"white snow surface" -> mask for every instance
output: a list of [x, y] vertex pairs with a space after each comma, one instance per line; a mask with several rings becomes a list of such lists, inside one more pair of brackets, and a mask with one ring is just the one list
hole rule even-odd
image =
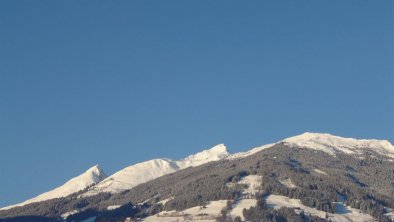
[[248, 156], [252, 155], [263, 150], [271, 147], [275, 145], [275, 143], [271, 143], [273, 144], [267, 144], [262, 146], [256, 147], [250, 150], [243, 152], [235, 153], [228, 156], [227, 159], [233, 159], [244, 158]]
[[256, 175], [249, 175], [244, 177], [237, 183], [241, 184], [246, 185], [246, 188], [242, 190], [242, 195], [254, 195], [258, 192], [261, 187], [262, 181], [262, 176]]
[[203, 151], [196, 154], [191, 155], [181, 160], [177, 161], [175, 161], [178, 166], [183, 169], [189, 167], [198, 166], [209, 162], [216, 161], [223, 159], [230, 155], [230, 154], [227, 150], [226, 146], [223, 144], [219, 144], [210, 149], [206, 150], [203, 150]]
[[277, 195], [269, 195], [266, 200], [268, 206], [277, 209], [284, 207], [295, 208], [297, 213], [304, 211], [305, 214], [309, 214], [323, 218], [325, 218], [326, 214], [330, 218], [332, 222], [351, 222], [355, 221], [360, 222], [367, 222], [374, 221], [374, 218], [367, 214], [363, 213], [359, 210], [343, 205], [343, 203], [339, 202], [336, 203], [337, 209], [336, 214], [328, 213], [303, 205], [299, 199], [291, 199], [285, 196]]
[[113, 210], [117, 209], [121, 207], [121, 205], [111, 205], [107, 207], [107, 210]]
[[116, 193], [130, 189], [142, 183], [144, 183], [164, 175], [189, 167], [195, 167], [212, 161], [216, 161], [227, 157], [229, 154], [224, 144], [219, 144], [210, 149], [198, 153], [176, 161], [166, 158], [150, 160], [127, 167], [117, 172], [91, 188], [81, 196], [90, 196], [98, 193], [105, 192]]
[[361, 154], [365, 151], [371, 150], [376, 152], [387, 157], [394, 158], [394, 146], [390, 142], [386, 140], [366, 139], [361, 139], [347, 138], [336, 136], [330, 134], [324, 133], [317, 133], [305, 132], [303, 134], [287, 138], [283, 140], [279, 141], [275, 143], [268, 144], [254, 148], [248, 151], [232, 154], [227, 157], [227, 159], [231, 159], [244, 158], [248, 156], [252, 155], [262, 150], [270, 148], [277, 144], [282, 143], [292, 147], [302, 148], [306, 148], [314, 150], [322, 151], [335, 156], [337, 152], [348, 154]]
[[296, 186], [290, 178], [288, 178], [286, 179], [278, 181], [283, 185], [289, 188], [294, 189], [292, 188], [297, 188], [297, 184]]
[[255, 194], [258, 193], [262, 183], [262, 176], [256, 175], [249, 175], [247, 176], [242, 178], [238, 183], [238, 184], [242, 184], [247, 186], [242, 191], [240, 199], [236, 200], [232, 205], [232, 209], [229, 214], [233, 218], [237, 217], [238, 216], [243, 220], [244, 220], [243, 213], [243, 209], [248, 209], [253, 206], [257, 205], [257, 201], [255, 198]]
[[170, 197], [170, 198], [165, 199], [158, 202], [157, 203], [157, 204], [161, 204], [164, 205], [169, 201], [173, 199], [174, 199], [174, 197]]
[[362, 151], [371, 150], [388, 157], [394, 158], [394, 147], [389, 141], [385, 140], [363, 139], [345, 138], [328, 134], [306, 132], [306, 133], [297, 136], [291, 137], [281, 141], [282, 142], [293, 147], [300, 147], [307, 148], [315, 150], [323, 151], [331, 155], [334, 155], [338, 152], [349, 154], [361, 154]]
[[215, 218], [219, 216], [221, 211], [227, 204], [227, 200], [220, 200], [216, 201], [212, 201], [204, 208], [200, 206], [193, 207], [179, 212], [173, 211], [163, 211], [155, 215], [146, 218], [142, 221], [151, 222], [174, 222], [176, 221], [181, 222], [192, 221], [211, 222], [215, 222], [216, 220]]
[[2, 208], [0, 210], [6, 210], [14, 207], [21, 206], [31, 203], [43, 201], [56, 198], [68, 196], [69, 195], [82, 190], [88, 187], [101, 181], [107, 177], [99, 165], [95, 165], [80, 175], [71, 179], [61, 186], [56, 188], [52, 190], [39, 195], [33, 198], [18, 204], [13, 205]]
[[323, 175], [328, 175], [326, 172], [318, 169], [314, 169], [315, 172]]
[[68, 216], [73, 215], [80, 212], [77, 208], [76, 210], [74, 210], [61, 214], [61, 216], [60, 217], [64, 219], [65, 220], [66, 220]]
[[255, 199], [239, 199], [232, 207], [234, 208], [230, 211], [230, 215], [233, 219], [234, 218], [238, 216], [242, 219], [240, 220], [245, 220], [244, 216], [243, 215], [243, 210], [245, 209], [249, 209], [252, 207], [257, 205], [257, 200]]

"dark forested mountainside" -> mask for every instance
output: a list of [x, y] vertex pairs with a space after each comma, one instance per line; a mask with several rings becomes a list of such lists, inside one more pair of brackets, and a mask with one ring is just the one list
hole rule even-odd
[[[241, 194], [242, 186], [238, 185], [230, 187], [225, 185], [230, 182], [236, 182], [248, 175], [258, 175], [262, 176], [260, 192], [257, 197], [259, 205], [244, 211], [244, 216], [251, 221], [261, 221], [257, 218], [267, 218], [263, 221], [293, 221], [313, 221], [320, 221], [325, 219], [296, 214], [293, 210], [284, 208], [280, 210], [269, 209], [264, 202], [264, 197], [270, 194], [276, 194], [298, 199], [305, 205], [328, 212], [334, 213], [336, 209], [332, 202], [341, 201], [350, 206], [371, 215], [379, 221], [390, 221], [386, 214], [386, 208], [394, 208], [394, 161], [371, 151], [362, 156], [356, 156], [338, 153], [334, 156], [321, 151], [290, 147], [283, 143], [278, 143], [271, 148], [263, 150], [253, 155], [238, 159], [227, 159], [189, 168], [167, 175], [137, 186], [130, 190], [116, 194], [103, 193], [88, 197], [80, 197], [78, 193], [70, 196], [27, 205], [0, 212], [0, 218], [17, 219], [23, 216], [38, 216], [46, 219], [51, 218], [55, 220], [63, 213], [75, 210], [80, 211], [66, 219], [70, 221], [84, 219], [93, 216], [97, 216], [97, 221], [108, 221], [112, 218], [123, 218], [128, 217], [139, 218], [154, 214], [163, 210], [181, 210], [196, 206], [202, 206], [213, 200], [236, 200]], [[296, 187], [285, 187], [280, 181], [290, 178]], [[110, 205], [117, 205], [134, 206], [132, 212], [129, 207], [107, 210]], [[158, 201], [172, 197], [164, 204], [157, 204]]]

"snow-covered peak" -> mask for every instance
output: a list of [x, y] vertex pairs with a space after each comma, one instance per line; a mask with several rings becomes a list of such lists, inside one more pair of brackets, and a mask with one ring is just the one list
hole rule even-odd
[[96, 165], [90, 168], [82, 174], [79, 176], [70, 180], [69, 182], [72, 180], [84, 179], [86, 181], [91, 181], [95, 183], [97, 183], [101, 181], [107, 177], [100, 165], [96, 164]]
[[44, 193], [38, 196], [28, 200], [19, 204], [8, 206], [0, 209], [4, 210], [12, 208], [18, 206], [22, 206], [31, 203], [67, 196], [74, 193], [85, 189], [90, 186], [100, 182], [107, 177], [99, 165], [95, 165], [80, 175], [69, 180], [64, 184], [50, 191]]
[[90, 196], [99, 193], [104, 192], [117, 193], [131, 188], [148, 181], [164, 175], [170, 173], [177, 171], [179, 168], [172, 160], [166, 159], [155, 159], [135, 164], [125, 168], [117, 172], [112, 175], [91, 188], [89, 190], [87, 193], [83, 194], [83, 196]]
[[260, 151], [265, 149], [270, 148], [277, 144], [283, 143], [291, 147], [298, 148], [306, 148], [314, 150], [322, 151], [334, 156], [338, 153], [352, 154], [356, 154], [361, 155], [367, 151], [373, 151], [385, 156], [389, 157], [394, 158], [394, 146], [390, 142], [386, 140], [366, 139], [362, 139], [346, 138], [333, 135], [325, 133], [317, 133], [305, 132], [303, 134], [287, 138], [278, 142], [257, 147], [245, 152], [241, 152], [229, 155], [226, 159], [232, 159], [243, 158], [254, 154]]
[[281, 141], [282, 142], [293, 147], [299, 147], [310, 148], [310, 149], [323, 151], [332, 155], [335, 155], [335, 153], [340, 152], [348, 154], [360, 154], [364, 151], [370, 150], [386, 156], [394, 158], [394, 147], [389, 141], [385, 140], [366, 139], [362, 139], [346, 138], [323, 133], [313, 133], [307, 132], [300, 135], [288, 138]]
[[192, 166], [197, 166], [208, 162], [215, 161], [222, 159], [230, 155], [230, 154], [227, 150], [226, 146], [223, 144], [219, 144], [207, 150], [204, 150], [196, 154], [191, 155], [179, 161], [177, 161], [177, 164], [184, 168]]
[[226, 148], [222, 143], [207, 150], [204, 150], [196, 154], [191, 155], [183, 159], [176, 161], [165, 158], [151, 160], [129, 166], [117, 172], [101, 182], [89, 189], [89, 191], [81, 196], [90, 196], [99, 193], [104, 192], [117, 193], [126, 190], [164, 175], [189, 167], [195, 167], [212, 161], [216, 161], [224, 158], [229, 155]]

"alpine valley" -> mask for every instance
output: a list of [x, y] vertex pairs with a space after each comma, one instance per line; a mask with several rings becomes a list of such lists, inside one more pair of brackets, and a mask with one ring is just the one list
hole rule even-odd
[[394, 222], [394, 146], [386, 140], [358, 139], [340, 137], [328, 134], [316, 133], [306, 133], [255, 148], [244, 152], [230, 154], [225, 145], [221, 144], [180, 160], [163, 159], [155, 159], [129, 166], [109, 176], [105, 174], [103, 169], [97, 164], [78, 176], [69, 180], [61, 186], [18, 204], [0, 208], [0, 221], [82, 221], [86, 222], [117, 221], [178, 222], [187, 221], [217, 221], [221, 222], [242, 221], [335, 221], [339, 222], [354, 221], [360, 222], [367, 221]]

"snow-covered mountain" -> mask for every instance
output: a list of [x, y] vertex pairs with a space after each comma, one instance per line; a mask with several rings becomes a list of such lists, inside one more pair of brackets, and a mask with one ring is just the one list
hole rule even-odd
[[254, 148], [250, 150], [243, 152], [235, 153], [228, 156], [227, 159], [232, 159], [243, 158], [254, 154], [261, 151], [272, 147], [277, 144], [284, 144], [291, 147], [295, 148], [299, 148], [310, 149], [318, 151], [322, 151], [331, 155], [335, 156], [336, 153], [355, 154], [361, 155], [367, 151], [373, 151], [377, 153], [390, 158], [394, 158], [394, 146], [390, 142], [386, 140], [366, 139], [362, 139], [346, 138], [333, 135], [325, 133], [317, 133], [305, 132], [305, 133], [295, 136], [284, 139], [275, 143], [268, 144]]
[[166, 158], [154, 159], [132, 165], [121, 170], [108, 177], [104, 173], [98, 165], [91, 168], [84, 173], [70, 180], [61, 186], [22, 203], [2, 208], [1, 210], [9, 209], [18, 206], [22, 206], [29, 203], [38, 202], [50, 199], [67, 196], [90, 187], [86, 193], [81, 194], [81, 197], [91, 196], [103, 192], [118, 193], [167, 174], [173, 173], [186, 168], [198, 166], [213, 161], [217, 161], [223, 159], [232, 160], [241, 158], [245, 158], [264, 150], [273, 147], [278, 144], [283, 144], [292, 148], [307, 149], [322, 151], [334, 156], [338, 153], [342, 153], [352, 155], [362, 155], [367, 152], [373, 151], [389, 158], [394, 158], [394, 146], [386, 140], [362, 139], [345, 138], [328, 134], [307, 132], [303, 134], [285, 139], [278, 142], [257, 147], [247, 151], [231, 154], [227, 150], [225, 144], [220, 144], [208, 149], [180, 160], [173, 160]]
[[151, 160], [133, 165], [125, 168], [121, 170], [89, 189], [89, 191], [81, 196], [88, 196], [103, 192], [117, 193], [126, 190], [130, 189], [140, 184], [154, 179], [159, 177], [188, 167], [201, 165], [212, 161], [216, 161], [224, 158], [229, 159], [245, 158], [258, 152], [272, 147], [277, 144], [282, 143], [295, 148], [304, 148], [322, 151], [334, 155], [338, 152], [349, 154], [361, 154], [365, 151], [370, 150], [394, 159], [394, 147], [387, 140], [374, 140], [345, 138], [328, 134], [306, 132], [306, 133], [279, 141], [275, 143], [263, 145], [244, 152], [229, 154], [225, 145], [221, 144], [217, 145], [212, 148], [187, 157], [181, 160], [176, 161], [164, 158]]
[[394, 158], [394, 146], [390, 142], [386, 140], [364, 139], [345, 138], [328, 134], [306, 132], [306, 133], [296, 136], [285, 139], [280, 141], [292, 147], [301, 148], [307, 148], [311, 149], [325, 152], [331, 155], [335, 155], [336, 153], [355, 154], [362, 154], [367, 151], [373, 151], [382, 155], [389, 157]]
[[117, 193], [134, 187], [140, 184], [173, 172], [190, 167], [201, 165], [205, 163], [222, 159], [229, 155], [224, 144], [220, 144], [209, 149], [176, 161], [166, 158], [150, 160], [127, 167], [117, 172], [96, 185], [90, 188], [88, 192], [81, 196], [88, 196], [103, 192]]
[[101, 181], [107, 177], [99, 165], [95, 165], [80, 175], [71, 179], [61, 186], [56, 188], [52, 190], [39, 195], [31, 199], [25, 201], [19, 204], [8, 206], [0, 209], [4, 210], [19, 206], [22, 206], [30, 203], [39, 202], [46, 200], [67, 196], [76, 192], [83, 190], [88, 187]]

